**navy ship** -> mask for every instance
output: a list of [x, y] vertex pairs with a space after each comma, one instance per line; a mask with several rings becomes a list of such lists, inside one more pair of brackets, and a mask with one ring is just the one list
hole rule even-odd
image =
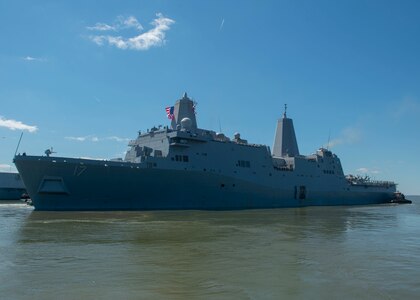
[[14, 161], [36, 210], [175, 210], [186, 209], [209, 210], [225, 210], [317, 206], [346, 205], [359, 205], [389, 203], [396, 197], [396, 183], [389, 181], [375, 181], [357, 176], [345, 175], [339, 158], [328, 149], [322, 148], [310, 155], [300, 155], [292, 120], [285, 114], [278, 120], [272, 152], [269, 146], [249, 143], [238, 132], [231, 138], [215, 131], [198, 128], [195, 111], [195, 103], [186, 94], [172, 106], [165, 109], [172, 125], [155, 127], [143, 132], [139, 132], [137, 138], [129, 142], [129, 148], [124, 159], [98, 160], [62, 157], [54, 157], [47, 151], [45, 156], [15, 155]]
[[0, 200], [20, 200], [22, 196], [25, 192], [25, 188], [21, 178], [19, 174], [18, 173], [10, 172], [0, 172]]

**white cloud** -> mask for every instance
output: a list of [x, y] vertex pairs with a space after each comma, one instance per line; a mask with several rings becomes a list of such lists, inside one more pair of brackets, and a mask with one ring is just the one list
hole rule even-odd
[[143, 29], [143, 27], [134, 16], [129, 16], [129, 17], [124, 19], [124, 18], [120, 16], [119, 18], [121, 25], [120, 27], [123, 28], [133, 28], [139, 30], [137, 31], [142, 31]]
[[89, 135], [90, 136], [85, 136], [75, 137], [71, 136], [65, 137], [65, 139], [73, 141], [84, 142], [93, 142], [110, 141], [123, 142], [127, 142], [131, 139], [118, 137], [117, 136], [113, 136], [101, 138], [95, 136]]
[[68, 136], [70, 137], [65, 137], [65, 139], [76, 141], [83, 142], [88, 141], [95, 142], [99, 141], [98, 137], [92, 136], [84, 136], [78, 137]]
[[347, 127], [341, 132], [339, 137], [331, 140], [326, 144], [322, 147], [331, 148], [338, 145], [345, 144], [353, 144], [357, 142], [361, 139], [362, 134], [360, 130], [360, 129], [352, 127]]
[[115, 136], [111, 136], [106, 138], [107, 140], [111, 140], [119, 142], [127, 142], [131, 140], [128, 138], [122, 138]]
[[360, 168], [356, 170], [357, 172], [365, 174], [369, 172], [368, 168], [363, 167], [361, 168]]
[[47, 60], [44, 58], [38, 58], [30, 56], [25, 56], [27, 57], [22, 57], [23, 60], [31, 62], [35, 61], [42, 62]]
[[379, 170], [375, 169], [371, 169], [364, 167], [362, 167], [355, 170], [358, 172], [364, 174], [380, 174], [381, 172]]
[[102, 46], [104, 44], [104, 40], [106, 40], [102, 37], [104, 36], [90, 36], [90, 39], [95, 43], [100, 46]]
[[70, 137], [65, 137], [65, 139], [76, 141], [78, 141], [82, 142], [86, 140], [86, 137], [74, 137], [68, 136]]
[[26, 125], [20, 121], [18, 121], [11, 119], [5, 119], [4, 117], [0, 116], [0, 127], [5, 127], [11, 130], [25, 130], [30, 132], [34, 132], [38, 130], [37, 126]]
[[11, 172], [9, 171], [15, 170], [15, 167], [11, 165], [7, 164], [0, 164], [0, 171], [7, 172]]
[[121, 16], [118, 16], [115, 22], [111, 25], [104, 23], [97, 23], [93, 26], [89, 26], [85, 28], [92, 31], [118, 31], [122, 29], [134, 28], [135, 29], [139, 31], [143, 31], [143, 27], [134, 16], [125, 17]]
[[[125, 37], [121, 35], [96, 35], [88, 37], [99, 46], [101, 46], [107, 43], [120, 49], [141, 50], [147, 50], [153, 47], [158, 47], [164, 45], [165, 43], [166, 32], [175, 21], [165, 17], [160, 13], [158, 13], [156, 18], [151, 23], [154, 27], [150, 30], [132, 37]], [[133, 28], [139, 31], [143, 30], [143, 26], [138, 21], [135, 17], [131, 16], [125, 19], [121, 17], [117, 18], [118, 22], [114, 25], [109, 27], [115, 28], [115, 32], [124, 29]]]
[[104, 23], [96, 23], [94, 26], [90, 27], [85, 27], [89, 30], [104, 31], [116, 31], [116, 27], [114, 26], [109, 25]]
[[399, 119], [409, 114], [416, 114], [420, 113], [420, 102], [419, 102], [414, 99], [410, 97], [406, 97], [396, 106], [394, 112], [393, 110], [394, 118]]

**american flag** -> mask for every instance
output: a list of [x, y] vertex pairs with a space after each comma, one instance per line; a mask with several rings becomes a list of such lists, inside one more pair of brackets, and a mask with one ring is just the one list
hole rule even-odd
[[174, 106], [170, 106], [172, 107], [166, 107], [166, 111], [168, 119], [173, 120], [174, 118]]

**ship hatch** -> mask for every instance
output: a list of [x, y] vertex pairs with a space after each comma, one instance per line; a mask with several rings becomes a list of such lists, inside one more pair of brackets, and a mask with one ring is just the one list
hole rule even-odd
[[306, 187], [304, 186], [300, 186], [299, 189], [299, 199], [306, 199]]
[[69, 194], [69, 193], [64, 184], [63, 178], [59, 177], [44, 177], [41, 183], [39, 188], [38, 193], [51, 194]]
[[294, 194], [295, 199], [299, 199], [302, 200], [306, 199], [307, 193], [306, 186], [295, 186], [294, 193], [295, 191], [295, 196]]

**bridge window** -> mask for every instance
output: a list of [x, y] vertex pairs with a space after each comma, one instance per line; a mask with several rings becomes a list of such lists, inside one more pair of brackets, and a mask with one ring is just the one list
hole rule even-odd
[[238, 160], [237, 166], [246, 168], [250, 168], [250, 161], [240, 160]]
[[172, 157], [172, 161], [173, 160], [181, 162], [189, 162], [189, 156], [185, 155], [175, 155], [175, 158]]

